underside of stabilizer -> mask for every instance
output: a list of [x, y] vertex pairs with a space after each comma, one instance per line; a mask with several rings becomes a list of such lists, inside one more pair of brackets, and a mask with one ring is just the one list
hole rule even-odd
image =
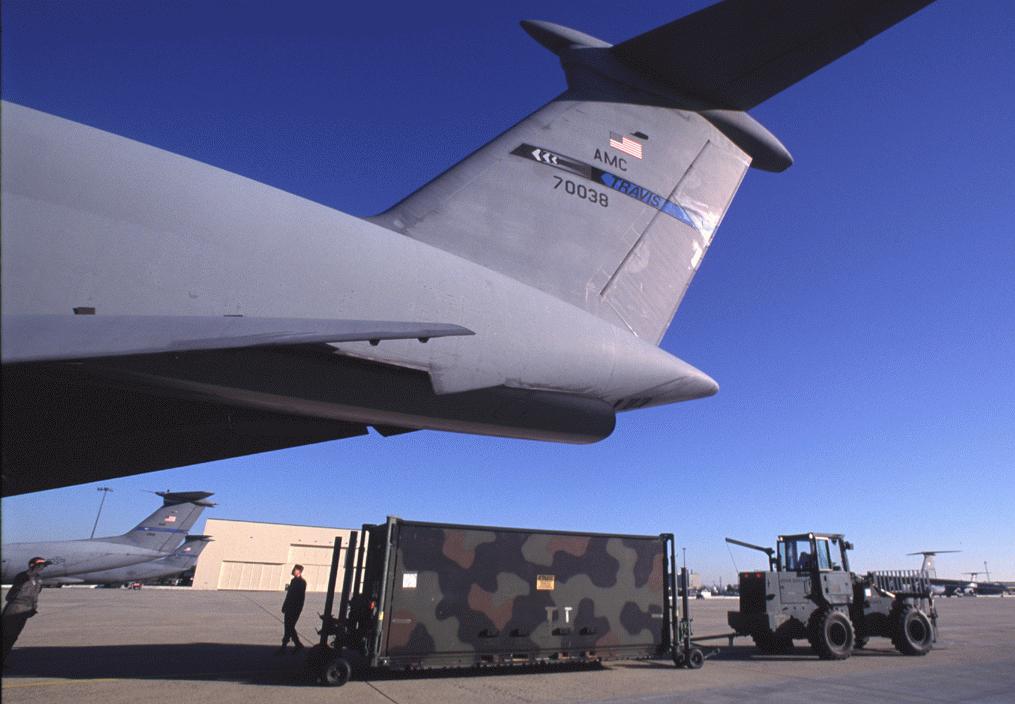
[[650, 75], [638, 72], [618, 59], [611, 51], [613, 45], [581, 32], [548, 21], [525, 20], [520, 24], [536, 41], [560, 57], [566, 71], [570, 65], [584, 65], [613, 80], [637, 88], [645, 93], [643, 99], [654, 100], [662, 105], [696, 111], [751, 157], [753, 167], [765, 171], [780, 172], [792, 165], [793, 159], [786, 147], [764, 126], [747, 113], [739, 110], [708, 108], [709, 103], [695, 96], [654, 80]]

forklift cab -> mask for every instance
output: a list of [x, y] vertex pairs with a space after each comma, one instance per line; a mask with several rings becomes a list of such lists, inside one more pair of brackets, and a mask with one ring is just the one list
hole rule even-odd
[[849, 572], [849, 565], [847, 551], [853, 547], [841, 534], [828, 534], [809, 533], [793, 535], [778, 536], [776, 569], [781, 572]]

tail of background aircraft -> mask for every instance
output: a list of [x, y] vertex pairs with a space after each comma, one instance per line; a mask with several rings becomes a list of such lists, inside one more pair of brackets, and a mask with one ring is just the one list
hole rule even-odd
[[196, 562], [199, 555], [207, 545], [213, 538], [208, 535], [186, 535], [183, 542], [170, 557], [191, 559]]
[[614, 46], [580, 32], [546, 22], [522, 22], [528, 34], [559, 56], [569, 85], [563, 94], [372, 221], [521, 280], [656, 343], [661, 341], [749, 165], [780, 172], [793, 162], [780, 142], [745, 112], [926, 5], [931, 0], [897, 0], [888, 4], [862, 0], [785, 0], [777, 4], [727, 0]]
[[909, 556], [922, 555], [923, 557], [921, 567], [921, 571], [932, 578], [937, 578], [935, 557], [939, 554], [962, 552], [958, 550], [937, 550], [935, 551], [919, 551], [906, 554]]
[[177, 545], [184, 539], [189, 529], [194, 525], [204, 509], [216, 505], [206, 499], [213, 494], [208, 492], [168, 492], [157, 492], [163, 499], [163, 506], [157, 510], [124, 535], [103, 539], [104, 541], [131, 545], [165, 552]]

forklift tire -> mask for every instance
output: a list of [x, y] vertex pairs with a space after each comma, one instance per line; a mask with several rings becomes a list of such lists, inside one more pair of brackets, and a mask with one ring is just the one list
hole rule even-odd
[[308, 649], [304, 664], [304, 669], [303, 673], [306, 680], [310, 683], [316, 683], [320, 681], [322, 669], [322, 665], [327, 654], [326, 649], [319, 645], [316, 645]]
[[895, 627], [892, 639], [892, 643], [898, 651], [906, 655], [917, 656], [925, 655], [933, 648], [934, 634], [933, 627], [928, 617], [917, 608], [911, 605], [903, 605], [895, 617]]
[[787, 637], [778, 635], [768, 630], [758, 631], [751, 634], [753, 640], [757, 649], [764, 654], [783, 654], [791, 652], [794, 646], [792, 639]]
[[868, 644], [870, 637], [862, 621], [859, 622], [853, 621], [854, 637], [854, 650], [863, 649]]
[[677, 668], [684, 668], [687, 664], [687, 659], [683, 651], [678, 648], [673, 651], [672, 657], [674, 664]]
[[336, 656], [332, 658], [327, 662], [322, 670], [320, 680], [322, 684], [329, 686], [342, 686], [348, 682], [351, 677], [352, 671], [351, 667], [348, 661], [344, 658]]
[[687, 668], [692, 669], [699, 669], [703, 666], [705, 658], [703, 652], [697, 648], [692, 648], [687, 655]]
[[853, 626], [848, 617], [840, 611], [825, 607], [813, 613], [808, 628], [808, 639], [813, 649], [820, 658], [832, 660], [843, 660], [850, 656], [854, 645], [855, 637]]

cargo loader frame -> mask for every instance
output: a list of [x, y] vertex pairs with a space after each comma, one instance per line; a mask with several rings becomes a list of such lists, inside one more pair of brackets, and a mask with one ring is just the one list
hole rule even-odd
[[[308, 655], [308, 672], [318, 683], [340, 687], [356, 672], [372, 669], [453, 669], [600, 662], [613, 659], [671, 659], [677, 667], [701, 668], [707, 655], [693, 643], [685, 567], [678, 573], [673, 535], [639, 536], [532, 530], [410, 522], [390, 516], [384, 524], [366, 525], [350, 534], [337, 613], [334, 608], [342, 550], [341, 537], [335, 540], [319, 643]], [[500, 586], [526, 571], [543, 571], [528, 589], [515, 590], [512, 602], [498, 603]], [[556, 605], [573, 586], [564, 575], [568, 568], [577, 571], [568, 578], [585, 587], [582, 600], [566, 606]], [[456, 584], [461, 594], [424, 598], [438, 584]], [[582, 570], [596, 570], [606, 564], [618, 571], [614, 585], [602, 574], [584, 574]], [[545, 613], [545, 623], [522, 619], [526, 609]], [[604, 619], [600, 614], [614, 607], [624, 625]], [[484, 559], [501, 570], [496, 574], [483, 574], [480, 564]], [[460, 639], [472, 627], [487, 623], [468, 643]], [[622, 567], [614, 555], [634, 556]], [[484, 540], [490, 543], [485, 552], [471, 544]], [[537, 548], [557, 545], [540, 558]], [[509, 570], [504, 566], [513, 559], [522, 559]], [[420, 602], [434, 612], [420, 611]]]

